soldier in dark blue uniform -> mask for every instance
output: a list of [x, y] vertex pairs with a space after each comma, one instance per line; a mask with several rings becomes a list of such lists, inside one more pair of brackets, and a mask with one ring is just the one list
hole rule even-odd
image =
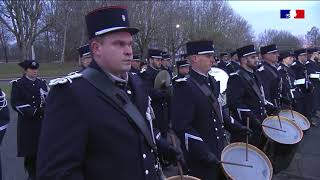
[[184, 79], [189, 73], [190, 65], [187, 60], [179, 60], [181, 61], [176, 61], [177, 74], [174, 78], [173, 76], [172, 82], [174, 85], [177, 81], [178, 82]]
[[134, 55], [132, 60], [131, 63], [131, 67], [130, 72], [138, 74], [140, 74], [141, 68], [140, 70], [141, 66], [141, 57], [138, 55]]
[[48, 91], [48, 89], [45, 81], [41, 79], [37, 78], [38, 74], [39, 63], [33, 60], [26, 60], [18, 64], [24, 69], [24, 75], [19, 79], [12, 81], [11, 102], [12, 107], [18, 114], [17, 137], [18, 153], [18, 157], [24, 157], [24, 165], [29, 175], [29, 178], [35, 178], [38, 141], [40, 135], [41, 127], [45, 105], [46, 105], [45, 101]]
[[173, 77], [173, 73], [172, 68], [171, 58], [170, 55], [166, 52], [162, 52], [161, 68], [162, 70], [166, 70], [169, 74], [170, 75], [170, 79], [174, 78]]
[[227, 65], [230, 61], [230, 57], [228, 53], [224, 52], [220, 53], [220, 61], [218, 62], [217, 67], [224, 70], [225, 71], [226, 71], [226, 67]]
[[92, 59], [89, 45], [87, 44], [85, 45], [84, 45], [78, 48], [79, 56], [79, 63], [82, 68], [82, 70], [85, 68], [91, 63]]
[[226, 136], [223, 121], [225, 121], [225, 125], [240, 131], [245, 129], [245, 128], [236, 124], [232, 124], [230, 117], [224, 112], [221, 112], [221, 107], [217, 98], [219, 94], [219, 83], [211, 76], [208, 73], [214, 63], [214, 59], [213, 55], [214, 51], [212, 41], [195, 41], [186, 43], [188, 58], [191, 64], [190, 76], [178, 82], [176, 82], [173, 88], [172, 107], [172, 120], [174, 129], [182, 143], [182, 149], [184, 150], [187, 163], [191, 175], [204, 180], [221, 179], [225, 177], [222, 175], [219, 162], [222, 151], [226, 144]]
[[[9, 110], [7, 106], [7, 102], [5, 93], [0, 89], [0, 146], [1, 148], [2, 141], [4, 136], [10, 119], [9, 114]], [[2, 180], [1, 160], [1, 154], [0, 156], [0, 180]], [[0, 152], [1, 153], [1, 150]]]
[[230, 76], [230, 74], [235, 72], [240, 69], [240, 64], [237, 54], [237, 52], [235, 51], [230, 53], [231, 59], [231, 60], [226, 66], [226, 71]]
[[308, 48], [307, 51], [308, 60], [306, 63], [306, 67], [310, 80], [314, 87], [314, 89], [312, 97], [310, 99], [313, 105], [312, 110], [312, 115], [311, 120], [313, 125], [318, 125], [317, 120], [316, 116], [315, 116], [320, 109], [320, 100], [319, 102], [320, 96], [320, 66], [316, 63], [317, 53], [317, 49], [315, 48]]
[[313, 103], [312, 105], [312, 100], [314, 91], [314, 87], [310, 80], [309, 75], [310, 74], [306, 66], [307, 60], [307, 54], [306, 49], [299, 49], [294, 51], [297, 60], [293, 63], [291, 67], [294, 71], [296, 80], [295, 84], [300, 86], [301, 87], [302, 87], [303, 98], [301, 98], [301, 102], [297, 100], [297, 103], [299, 103], [303, 105], [302, 114], [308, 118], [311, 122]]
[[289, 51], [282, 51], [281, 53], [280, 51], [279, 61], [280, 63], [278, 68], [277, 69], [279, 73], [281, 79], [280, 90], [280, 100], [281, 108], [284, 109], [288, 109], [292, 108], [296, 111], [302, 113], [302, 105], [303, 104], [297, 103], [302, 101], [303, 95], [301, 89], [299, 86], [294, 84], [296, 77], [295, 79], [295, 74], [293, 70], [289, 67], [291, 66], [293, 62], [293, 58], [294, 54]]
[[265, 97], [267, 101], [267, 103], [270, 103], [276, 106], [278, 105], [280, 98], [280, 94], [279, 90], [280, 86], [280, 78], [276, 65], [278, 61], [278, 57], [279, 55], [278, 50], [275, 44], [271, 44], [271, 45], [264, 46], [260, 48], [260, 52], [262, 57], [262, 63], [258, 70], [257, 71], [258, 75], [260, 76], [262, 80], [262, 84], [264, 89]]
[[[37, 180], [54, 180], [58, 179], [71, 180], [104, 180], [108, 179], [139, 180], [158, 180], [162, 179], [160, 168], [157, 162], [157, 149], [158, 141], [159, 135], [152, 130], [150, 100], [139, 76], [133, 73], [128, 73], [131, 68], [133, 37], [139, 30], [129, 26], [127, 10], [121, 7], [108, 7], [95, 10], [86, 15], [86, 21], [93, 61], [83, 72], [70, 75], [64, 78], [59, 78], [51, 81], [52, 88], [48, 97], [48, 106], [45, 113], [38, 152]], [[161, 152], [174, 152], [169, 149]]]
[[155, 89], [154, 86], [155, 81], [157, 74], [161, 71], [161, 67], [162, 51], [158, 49], [149, 49], [148, 54], [149, 58], [149, 65], [146, 70], [142, 73], [141, 74], [141, 78], [142, 78], [149, 95], [151, 98], [151, 104], [154, 110], [156, 120], [155, 118], [154, 127], [155, 127], [159, 129], [163, 137], [166, 138], [166, 136], [169, 126], [169, 116], [168, 112], [165, 112], [169, 105], [170, 99], [170, 92], [166, 90]]
[[[270, 111], [275, 108], [267, 104], [264, 96], [264, 92], [263, 87], [261, 83], [261, 79], [256, 73], [255, 75], [255, 70], [258, 64], [258, 58], [255, 50], [253, 45], [249, 45], [238, 49], [237, 48], [237, 52], [241, 65], [240, 69], [235, 73], [231, 74], [229, 78], [226, 92], [227, 98], [227, 104], [230, 110], [231, 116], [235, 117], [236, 121], [237, 121], [243, 125], [246, 125], [247, 119], [248, 117], [250, 121], [250, 127], [253, 131], [253, 135], [249, 139], [249, 143], [262, 149], [263, 143], [264, 143], [261, 138], [261, 123], [267, 117], [266, 110], [270, 108]], [[233, 141], [245, 141], [245, 136], [241, 136], [233, 135], [232, 138]]]

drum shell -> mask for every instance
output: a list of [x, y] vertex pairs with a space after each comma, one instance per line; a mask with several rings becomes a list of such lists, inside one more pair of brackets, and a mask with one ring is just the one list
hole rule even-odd
[[[183, 180], [199, 180], [201, 179], [191, 176], [184, 175], [183, 178]], [[177, 175], [179, 176], [175, 176], [169, 177], [165, 180], [181, 180], [181, 176]]]

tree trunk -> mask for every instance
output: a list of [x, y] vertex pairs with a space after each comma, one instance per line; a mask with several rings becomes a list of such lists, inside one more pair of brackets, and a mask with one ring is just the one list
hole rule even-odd
[[64, 32], [63, 47], [61, 54], [60, 62], [61, 64], [64, 63], [65, 50], [66, 46], [67, 31], [67, 24], [65, 24]]

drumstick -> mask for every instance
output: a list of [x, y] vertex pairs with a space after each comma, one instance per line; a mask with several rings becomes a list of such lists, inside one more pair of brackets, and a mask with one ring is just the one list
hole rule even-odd
[[[249, 141], [248, 132], [246, 135], [246, 161], [248, 161], [248, 139]], [[247, 117], [247, 127], [249, 130], [249, 117]]]
[[281, 130], [282, 128], [282, 123], [281, 122], [279, 112], [278, 115], [277, 115], [280, 126]]
[[[277, 117], [278, 115], [278, 118], [280, 127], [282, 130], [282, 126], [279, 114], [279, 111]], [[278, 109], [279, 108], [277, 103], [277, 99], [274, 99], [275, 103], [275, 105]]]
[[[185, 179], [183, 177], [183, 172], [182, 167], [179, 161], [177, 161], [177, 164], [179, 173], [181, 180]], [[175, 139], [173, 135], [174, 134], [170, 134], [170, 137], [172, 141], [173, 147], [176, 148], [176, 144]]]
[[276, 128], [266, 125], [261, 124], [263, 125], [261, 126], [272, 129], [283, 132], [287, 132], [284, 130]]
[[293, 110], [292, 105], [290, 105], [290, 109], [293, 120], [294, 121], [295, 121], [294, 118], [293, 112], [292, 108]]
[[248, 167], [253, 168], [253, 166], [252, 165], [248, 165], [237, 163], [224, 161], [220, 161], [220, 163], [225, 164], [231, 165], [244, 167]]

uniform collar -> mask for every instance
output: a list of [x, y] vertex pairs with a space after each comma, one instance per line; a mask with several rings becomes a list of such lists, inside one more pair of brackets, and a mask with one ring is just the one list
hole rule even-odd
[[194, 70], [193, 68], [190, 73], [190, 76], [197, 80], [198, 82], [205, 83], [208, 81], [208, 77], [210, 76], [206, 76], [203, 74]]
[[37, 78], [31, 79], [33, 78], [31, 78], [26, 75], [25, 74], [25, 78], [33, 82], [36, 81]]

